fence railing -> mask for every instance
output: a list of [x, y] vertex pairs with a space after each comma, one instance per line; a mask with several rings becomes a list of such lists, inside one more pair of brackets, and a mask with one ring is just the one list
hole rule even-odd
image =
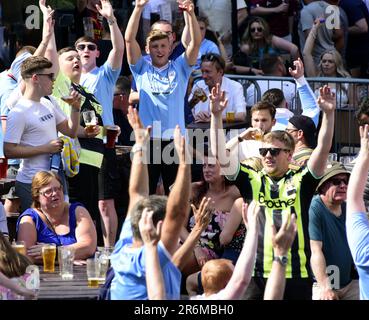
[[[336, 152], [338, 156], [343, 155], [353, 155], [357, 153], [360, 142], [358, 123], [355, 117], [361, 98], [369, 96], [369, 80], [353, 78], [337, 78], [317, 77], [313, 78], [306, 78], [317, 98], [319, 94], [318, 90], [322, 85], [327, 84], [336, 92], [337, 106], [335, 121], [335, 131], [332, 149], [332, 152]], [[301, 101], [300, 101], [294, 79], [290, 77], [258, 76], [247, 76], [228, 74], [226, 76], [241, 83], [243, 85], [247, 108], [251, 108], [253, 104], [260, 100], [265, 91], [272, 88], [280, 88], [284, 93], [289, 110], [298, 115], [302, 113]], [[250, 117], [249, 111], [247, 116]]]

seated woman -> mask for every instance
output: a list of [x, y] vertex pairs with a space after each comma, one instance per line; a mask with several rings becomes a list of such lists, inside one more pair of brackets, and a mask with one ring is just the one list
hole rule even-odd
[[75, 248], [75, 260], [86, 259], [95, 253], [97, 242], [96, 230], [88, 211], [79, 203], [70, 204], [64, 201], [64, 195], [61, 181], [59, 177], [56, 173], [49, 171], [40, 171], [34, 177], [32, 181], [32, 207], [23, 212], [18, 219], [16, 228], [17, 232], [17, 239], [25, 241], [27, 252], [27, 256], [37, 263], [42, 263], [42, 243], [54, 243], [58, 246], [65, 245], [71, 246]]
[[245, 60], [248, 60], [243, 63], [244, 67], [238, 66], [241, 64], [241, 60], [234, 61], [235, 65], [234, 72], [237, 73], [262, 74], [260, 63], [264, 56], [265, 55], [280, 55], [286, 51], [291, 57], [287, 60], [294, 61], [299, 57], [298, 47], [292, 43], [280, 37], [272, 35], [270, 32], [268, 23], [262, 17], [252, 17], [241, 40], [240, 54], [244, 54]]
[[[304, 49], [303, 50], [303, 55], [306, 73], [308, 77], [322, 77], [351, 78], [350, 73], [345, 69], [341, 55], [336, 49], [327, 50], [321, 55], [319, 65], [315, 65], [312, 53], [315, 45], [315, 41], [319, 26], [320, 26], [320, 19], [316, 19], [306, 40]], [[326, 83], [336, 95], [337, 103], [337, 108], [344, 108], [353, 103], [354, 99], [353, 86], [346, 83], [337, 83], [329, 82], [328, 78]], [[316, 88], [315, 93], [318, 98], [319, 95], [319, 89], [323, 84], [319, 83], [315, 83]]]
[[[212, 215], [210, 223], [202, 233], [198, 244], [195, 248], [189, 261], [183, 269], [183, 274], [188, 275], [200, 270], [203, 265], [209, 260], [221, 257], [223, 251], [220, 244], [219, 236], [230, 214], [231, 209], [235, 200], [241, 196], [238, 190], [235, 186], [227, 185], [224, 177], [220, 172], [220, 166], [213, 157], [209, 157], [205, 154], [203, 166], [203, 181], [192, 183], [192, 202], [197, 208], [203, 197], [210, 197], [212, 200], [211, 204], [212, 210]], [[187, 228], [184, 227], [181, 234], [181, 240], [184, 241], [189, 234], [188, 229], [191, 230], [195, 223], [195, 218], [191, 216], [188, 222]]]

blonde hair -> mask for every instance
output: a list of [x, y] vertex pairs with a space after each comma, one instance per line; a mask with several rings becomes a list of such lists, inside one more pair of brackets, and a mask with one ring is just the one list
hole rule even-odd
[[266, 134], [263, 138], [263, 142], [271, 143], [276, 140], [282, 142], [285, 146], [288, 149], [292, 152], [294, 151], [295, 147], [295, 143], [293, 138], [288, 132], [281, 130], [276, 130]]
[[169, 42], [169, 37], [167, 33], [160, 30], [154, 29], [155, 30], [151, 30], [147, 36], [146, 41], [146, 45], [148, 46], [151, 42], [163, 39], [168, 39]]
[[320, 77], [324, 77], [324, 75], [322, 71], [322, 60], [324, 55], [327, 54], [331, 54], [333, 57], [336, 67], [336, 71], [339, 76], [346, 78], [351, 78], [351, 77], [350, 73], [346, 70], [343, 64], [343, 60], [341, 55], [340, 54], [337, 50], [333, 49], [334, 50], [327, 50], [322, 53], [320, 57], [320, 61], [318, 67], [319, 67], [319, 71], [318, 76]]
[[35, 208], [40, 209], [40, 204], [39, 199], [40, 193], [40, 189], [48, 185], [54, 178], [59, 182], [61, 187], [63, 187], [62, 182], [58, 174], [55, 173], [51, 171], [40, 171], [38, 172], [37, 172], [32, 181], [32, 207]]
[[206, 262], [201, 271], [201, 278], [202, 284], [205, 294], [211, 294], [216, 293], [225, 288], [231, 277], [233, 273], [234, 268], [232, 262], [227, 259], [214, 259]]
[[27, 266], [32, 264], [29, 258], [17, 252], [11, 245], [0, 231], [0, 270], [3, 274], [9, 278], [15, 277], [19, 277], [25, 274]]

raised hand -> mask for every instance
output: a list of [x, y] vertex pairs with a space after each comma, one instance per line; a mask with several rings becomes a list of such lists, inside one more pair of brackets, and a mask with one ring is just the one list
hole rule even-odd
[[296, 219], [296, 215], [292, 214], [290, 218], [285, 220], [282, 225], [280, 229], [277, 234], [274, 224], [272, 227], [272, 243], [275, 255], [280, 256], [286, 255], [291, 247], [296, 235], [297, 230]]
[[195, 226], [199, 227], [202, 231], [206, 229], [206, 228], [210, 222], [212, 214], [212, 211], [210, 207], [211, 197], [207, 197], [209, 198], [203, 197], [198, 209], [192, 203], [191, 206], [192, 210], [194, 214], [195, 222]]
[[181, 135], [181, 131], [179, 126], [177, 125], [174, 131], [174, 145], [179, 158], [179, 163], [181, 164], [185, 164], [189, 162], [186, 162], [186, 157], [188, 156], [187, 147], [185, 140], [185, 138]]
[[131, 106], [128, 107], [127, 119], [133, 130], [135, 135], [136, 143], [139, 144], [144, 145], [148, 140], [150, 136], [151, 126], [148, 126], [145, 130], [143, 125], [139, 117], [137, 109], [136, 109]]
[[96, 8], [100, 15], [102, 15], [104, 18], [109, 19], [113, 17], [114, 16], [114, 12], [111, 4], [109, 0], [100, 0], [101, 4], [101, 6], [100, 7], [97, 3], [96, 6]]
[[177, 0], [178, 5], [181, 10], [186, 11], [189, 13], [193, 12], [194, 10], [194, 5], [192, 1], [190, 0]]
[[328, 112], [333, 112], [336, 108], [336, 97], [334, 92], [332, 92], [329, 86], [325, 85], [318, 90], [320, 94], [317, 101], [319, 106], [321, 110], [327, 113]]
[[210, 108], [211, 112], [215, 115], [218, 115], [222, 113], [225, 108], [226, 108], [228, 103], [228, 99], [225, 96], [225, 91], [221, 91], [220, 89], [220, 85], [219, 83], [214, 87], [212, 88], [211, 93], [209, 96], [210, 102]]
[[369, 125], [367, 124], [364, 125], [359, 127], [360, 135], [361, 140], [360, 141], [361, 146], [360, 151], [361, 152], [366, 155], [369, 155], [369, 139], [368, 135], [369, 129]]
[[50, 5], [46, 6], [46, 0], [39, 0], [39, 5], [40, 9], [43, 14], [44, 17], [48, 17], [48, 16], [53, 14], [54, 12], [54, 10], [49, 6]]
[[142, 213], [141, 220], [140, 218], [139, 224], [139, 228], [142, 240], [146, 245], [150, 245], [155, 246], [159, 242], [161, 234], [161, 229], [163, 221], [158, 222], [156, 227], [154, 226], [152, 217], [154, 212], [146, 208], [145, 208]]
[[150, 1], [148, 0], [136, 0], [136, 2], [135, 6], [138, 7], [143, 7]]
[[293, 61], [293, 66], [294, 64], [295, 69], [292, 69], [290, 66], [289, 71], [290, 75], [296, 79], [300, 78], [300, 77], [304, 76], [304, 66], [302, 61], [299, 57], [297, 60]]

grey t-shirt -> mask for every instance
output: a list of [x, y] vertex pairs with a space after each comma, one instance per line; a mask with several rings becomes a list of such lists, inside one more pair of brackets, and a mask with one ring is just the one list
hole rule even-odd
[[[300, 45], [303, 49], [305, 45], [305, 40], [304, 31], [311, 29], [314, 23], [315, 19], [323, 17], [328, 18], [330, 12], [326, 14], [326, 8], [330, 5], [324, 1], [316, 1], [304, 6], [301, 12], [300, 16], [300, 20], [298, 28], [300, 40]], [[315, 41], [315, 45], [312, 54], [316, 65], [320, 64], [319, 63], [321, 54], [325, 51], [330, 49], [334, 49], [333, 33], [333, 29], [328, 29], [324, 23], [318, 29], [317, 37]]]

